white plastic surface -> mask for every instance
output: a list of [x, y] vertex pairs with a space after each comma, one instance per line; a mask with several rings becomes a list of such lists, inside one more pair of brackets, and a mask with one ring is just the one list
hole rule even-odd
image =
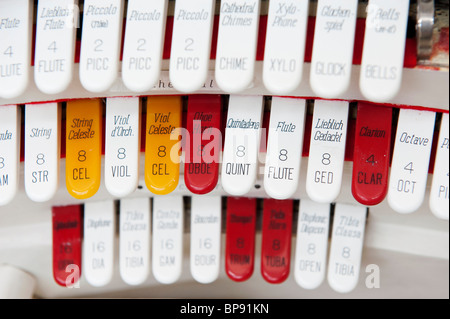
[[105, 155], [105, 185], [107, 189], [113, 196], [120, 197], [124, 197], [135, 191], [138, 185], [139, 179], [140, 130], [140, 122], [141, 106], [139, 97], [134, 97], [130, 98], [108, 98], [106, 105]]
[[422, 111], [407, 109], [400, 109], [391, 167], [389, 181], [389, 186], [387, 199], [390, 206], [393, 210], [403, 214], [415, 212], [421, 205], [424, 199], [426, 189], [430, 156], [432, 145], [435, 122], [435, 113], [428, 111]]
[[188, 93], [194, 92], [202, 87], [206, 80], [208, 71], [211, 48], [211, 42], [214, 14], [215, 0], [176, 0], [175, 5], [174, 20], [170, 64], [170, 79], [173, 85], [178, 91]]
[[340, 293], [348, 293], [355, 289], [358, 283], [359, 279], [360, 270], [365, 231], [366, 217], [366, 207], [346, 204], [337, 203], [335, 207], [330, 253], [328, 267], [328, 282], [332, 289]]
[[318, 0], [313, 49], [311, 65], [310, 82], [312, 90], [319, 96], [325, 98], [335, 98], [341, 95], [348, 89], [350, 82], [357, 16], [358, 0]]
[[298, 285], [305, 289], [316, 289], [322, 284], [325, 278], [327, 263], [328, 241], [330, 218], [330, 204], [325, 204], [317, 203], [303, 198], [300, 202], [296, 241], [295, 264], [295, 268], [294, 273], [295, 279]]
[[268, 141], [264, 178], [264, 188], [269, 196], [276, 199], [288, 199], [296, 192], [299, 184], [299, 177], [303, 146], [306, 105], [306, 101], [301, 99], [273, 97], [271, 107]]
[[74, 65], [75, 43], [75, 38], [78, 19], [78, 0], [39, 0], [36, 19], [36, 33], [34, 77], [36, 85], [42, 92], [49, 94], [56, 94], [64, 91], [72, 81]]
[[433, 214], [437, 217], [445, 220], [449, 220], [449, 114], [445, 112], [442, 116], [439, 138], [437, 146], [437, 150], [433, 175], [430, 193], [430, 208]]
[[193, 195], [191, 202], [191, 211], [190, 268], [192, 276], [196, 281], [205, 284], [214, 282], [218, 277], [220, 272], [221, 242], [221, 224], [222, 200], [220, 196], [197, 196]]
[[138, 285], [143, 283], [147, 279], [150, 272], [150, 234], [151, 228], [150, 213], [151, 211], [150, 198], [128, 198], [120, 200], [119, 257], [119, 262], [120, 274], [123, 281], [130, 285]]
[[8, 204], [13, 199], [17, 192], [19, 185], [20, 150], [20, 144], [21, 140], [20, 136], [21, 132], [21, 115], [19, 106], [13, 105], [7, 105], [5, 106], [0, 106], [0, 206]]
[[263, 96], [244, 96], [230, 95], [228, 113], [225, 131], [225, 139], [223, 155], [221, 179], [223, 189], [229, 194], [235, 196], [242, 196], [249, 192], [252, 188], [256, 179], [258, 166], [258, 156], [260, 147], [261, 127], [262, 123], [263, 100]]
[[111, 280], [113, 275], [114, 259], [114, 238], [116, 225], [115, 220], [115, 212], [114, 201], [108, 200], [109, 201], [89, 202], [85, 203], [84, 208], [84, 235], [83, 250], [83, 268], [84, 276], [89, 284], [95, 287], [101, 287], [107, 285]]
[[298, 87], [302, 79], [303, 68], [309, 7], [309, 0], [297, 0], [293, 1], [279, 0], [271, 0], [269, 4], [268, 18], [263, 67], [263, 79], [265, 87], [274, 94], [286, 94], [291, 92]]
[[122, 79], [126, 87], [132, 91], [137, 92], [142, 92], [150, 90], [159, 78], [161, 71], [161, 62], [162, 58], [167, 14], [167, 10], [168, 0], [128, 0], [127, 16], [123, 51], [122, 70]]
[[6, 265], [0, 265], [0, 299], [28, 299], [32, 298], [36, 285], [36, 280], [33, 276], [26, 272], [20, 269], [10, 265], [4, 264]]
[[360, 86], [361, 92], [368, 100], [376, 102], [385, 102], [390, 100], [396, 96], [399, 91], [401, 86], [406, 38], [407, 24], [409, 12], [409, 4], [410, 0], [370, 0], [367, 9], [366, 27], [364, 39], [362, 60], [360, 78]]
[[8, 99], [20, 96], [24, 92], [28, 85], [30, 69], [33, 16], [33, 1], [29, 0], [2, 0], [0, 3], [0, 97]]
[[258, 32], [259, 28], [260, 0], [223, 0], [221, 2], [215, 72], [215, 78], [218, 85], [222, 90], [228, 93], [238, 93], [246, 89], [252, 84], [254, 77]]
[[349, 102], [335, 101], [315, 100], [311, 137], [306, 183], [306, 190], [309, 197], [316, 202], [325, 203], [332, 203], [338, 196], [341, 190], [342, 178], [345, 155]]
[[152, 270], [154, 278], [160, 283], [165, 284], [171, 284], [177, 281], [181, 275], [183, 255], [183, 223], [184, 219], [183, 216], [184, 212], [182, 196], [175, 196], [165, 195], [163, 196], [157, 196], [153, 198], [153, 220], [152, 225], [153, 229], [152, 236]]
[[53, 198], [57, 191], [59, 186], [59, 174], [60, 170], [59, 163], [60, 158], [61, 112], [61, 106], [57, 103], [49, 103], [45, 104], [25, 105], [25, 129], [24, 133], [25, 153], [24, 176], [25, 191], [30, 199], [37, 202], [44, 202]]
[[83, 23], [79, 68], [81, 85], [88, 91], [98, 93], [108, 90], [112, 85], [118, 76], [120, 51], [121, 47], [124, 0], [105, 0], [100, 2], [93, 0], [84, 0]]

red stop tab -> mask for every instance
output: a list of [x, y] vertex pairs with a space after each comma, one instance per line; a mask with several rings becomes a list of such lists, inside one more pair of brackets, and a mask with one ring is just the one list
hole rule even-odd
[[256, 220], [256, 199], [252, 198], [246, 198], [228, 197], [227, 202], [227, 215], [226, 238], [226, 261], [225, 259], [226, 272], [229, 278], [235, 281], [244, 281], [250, 278], [253, 272], [254, 268], [255, 236]]
[[281, 283], [287, 279], [290, 271], [291, 238], [293, 206], [293, 200], [286, 200], [264, 199], [262, 237], [261, 268], [261, 272], [263, 277], [267, 282], [276, 284]]
[[66, 287], [77, 283], [81, 274], [81, 252], [82, 230], [82, 207], [79, 205], [59, 207], [52, 207], [53, 253], [53, 275], [57, 284]]
[[377, 205], [384, 199], [387, 193], [388, 185], [388, 173], [390, 157], [390, 149], [392, 122], [392, 108], [376, 106], [366, 103], [359, 103], [357, 115], [355, 135], [355, 143], [353, 159], [352, 192], [355, 199], [362, 204], [367, 205]]
[[186, 159], [185, 170], [184, 175], [186, 187], [194, 194], [205, 194], [211, 192], [217, 185], [219, 174], [219, 168], [220, 154], [222, 147], [222, 140], [220, 132], [221, 120], [221, 99], [220, 95], [194, 95], [189, 97], [188, 101], [187, 124], [187, 129], [189, 133], [189, 143], [187, 152], [185, 153]]

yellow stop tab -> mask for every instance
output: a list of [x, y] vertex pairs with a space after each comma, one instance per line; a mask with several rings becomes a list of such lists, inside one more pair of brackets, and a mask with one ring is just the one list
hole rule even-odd
[[175, 96], [165, 96], [157, 97], [153, 96], [147, 99], [146, 143], [145, 158], [145, 180], [147, 188], [153, 193], [159, 195], [164, 195], [170, 193], [177, 187], [179, 180], [180, 152], [181, 151], [179, 137], [182, 119], [182, 104], [181, 97]]
[[66, 185], [69, 193], [74, 197], [78, 199], [85, 199], [91, 197], [98, 191], [101, 180], [101, 162], [102, 140], [102, 104], [101, 100], [95, 99], [90, 100], [82, 100], [68, 101], [66, 111]]

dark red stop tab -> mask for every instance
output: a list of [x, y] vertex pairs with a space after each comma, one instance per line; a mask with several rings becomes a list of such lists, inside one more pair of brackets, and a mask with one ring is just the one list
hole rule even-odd
[[359, 103], [356, 122], [355, 139], [355, 143], [353, 159], [352, 192], [355, 199], [362, 204], [367, 205], [377, 205], [384, 199], [387, 193], [388, 185], [388, 173], [390, 157], [390, 149], [392, 122], [392, 108], [388, 107], [378, 106], [367, 103]]
[[226, 272], [229, 278], [235, 281], [244, 281], [250, 278], [253, 272], [254, 268], [255, 238], [256, 220], [256, 199], [252, 198], [246, 198], [228, 197], [227, 202], [227, 215], [226, 238], [226, 254], [225, 259]]
[[52, 207], [53, 253], [53, 275], [56, 283], [64, 287], [75, 284], [79, 279], [81, 275], [81, 252], [82, 230], [82, 207], [79, 205], [59, 207]]
[[185, 154], [186, 160], [184, 176], [186, 186], [193, 194], [205, 194], [211, 192], [217, 185], [219, 174], [219, 163], [222, 144], [222, 140], [220, 132], [221, 122], [221, 95], [193, 95], [188, 98], [187, 127], [190, 136], [188, 149]]
[[281, 283], [287, 279], [290, 271], [291, 237], [292, 226], [293, 200], [286, 200], [264, 199], [262, 237], [261, 268], [261, 272], [263, 277], [267, 282], [276, 284]]

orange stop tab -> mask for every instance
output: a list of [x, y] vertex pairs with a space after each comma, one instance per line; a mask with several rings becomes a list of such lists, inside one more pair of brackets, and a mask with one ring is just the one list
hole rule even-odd
[[101, 178], [101, 162], [102, 140], [102, 102], [98, 99], [67, 101], [66, 118], [66, 185], [69, 193], [74, 197], [78, 199], [85, 199], [94, 195], [99, 189]]
[[164, 195], [170, 193], [177, 187], [179, 180], [179, 175], [181, 143], [179, 140], [182, 117], [182, 101], [180, 96], [153, 96], [147, 99], [146, 143], [145, 156], [145, 180], [147, 188], [153, 193], [159, 195]]

